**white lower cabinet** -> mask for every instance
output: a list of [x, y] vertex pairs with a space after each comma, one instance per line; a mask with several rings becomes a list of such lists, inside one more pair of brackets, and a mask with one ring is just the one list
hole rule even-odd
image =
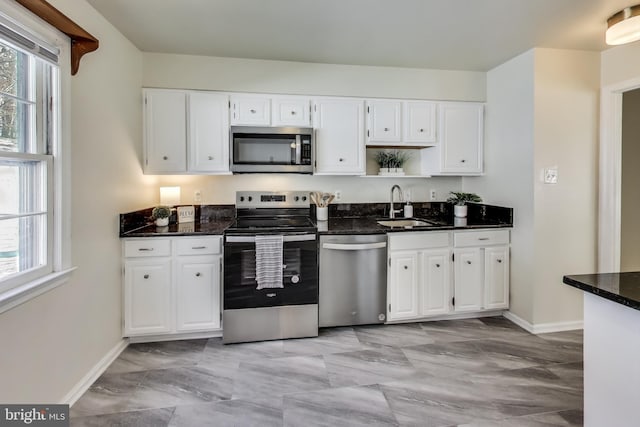
[[125, 316], [124, 320], [126, 336], [140, 334], [157, 334], [170, 332], [172, 320], [171, 311], [171, 258], [151, 258], [142, 260], [125, 260], [124, 286], [125, 290], [124, 299], [124, 310]]
[[406, 232], [389, 234], [388, 307], [388, 321], [409, 320], [460, 313], [505, 309], [509, 307], [509, 230], [474, 230], [455, 232]]
[[220, 236], [208, 237], [177, 237], [164, 239], [152, 238], [127, 239], [123, 242], [124, 286], [124, 336], [166, 335], [220, 330], [221, 271], [222, 253]]
[[388, 311], [387, 316], [389, 321], [412, 319], [439, 314], [447, 314], [450, 310], [450, 244], [450, 232], [416, 232], [414, 233], [398, 233], [389, 235], [388, 305]]
[[509, 230], [480, 230], [454, 232], [455, 312], [502, 309], [506, 309], [509, 305]]

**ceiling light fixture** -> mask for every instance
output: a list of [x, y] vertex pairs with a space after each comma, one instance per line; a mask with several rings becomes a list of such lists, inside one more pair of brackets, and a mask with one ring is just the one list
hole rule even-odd
[[619, 45], [640, 40], [640, 4], [628, 7], [620, 11], [612, 16], [607, 20], [608, 28], [606, 32], [606, 43], [609, 45]]

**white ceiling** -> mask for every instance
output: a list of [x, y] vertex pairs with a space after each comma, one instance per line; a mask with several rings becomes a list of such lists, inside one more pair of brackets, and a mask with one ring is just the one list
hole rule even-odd
[[604, 38], [607, 17], [632, 4], [634, 0], [87, 0], [142, 51], [184, 54], [324, 63], [486, 71], [533, 47], [576, 49], [600, 51], [606, 49]]

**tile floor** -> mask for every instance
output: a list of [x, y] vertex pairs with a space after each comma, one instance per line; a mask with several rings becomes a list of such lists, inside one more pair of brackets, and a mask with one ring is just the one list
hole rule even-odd
[[530, 334], [501, 317], [476, 319], [324, 329], [317, 338], [223, 345], [220, 338], [130, 345], [71, 409], [71, 426], [393, 426], [527, 426], [581, 426], [583, 398], [582, 355], [582, 331], [537, 335]]

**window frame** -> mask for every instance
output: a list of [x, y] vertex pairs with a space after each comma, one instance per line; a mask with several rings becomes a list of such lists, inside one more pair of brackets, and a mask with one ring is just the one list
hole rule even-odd
[[71, 79], [69, 38], [18, 4], [11, 2], [0, 3], [0, 18], [10, 26], [50, 46], [57, 48], [59, 52], [57, 68], [51, 71], [55, 74], [50, 89], [50, 94], [55, 100], [55, 108], [48, 109], [45, 102], [41, 106], [45, 111], [37, 112], [43, 117], [48, 116], [49, 132], [54, 138], [47, 141], [37, 141], [49, 146], [50, 154], [37, 154], [2, 152], [1, 157], [31, 158], [35, 161], [46, 161], [47, 178], [47, 262], [45, 266], [34, 269], [12, 276], [5, 280], [0, 291], [0, 313], [24, 303], [39, 295], [65, 283], [74, 269], [71, 264], [71, 241], [70, 236], [71, 214], [70, 203], [71, 173], [68, 166], [70, 158], [70, 87]]

